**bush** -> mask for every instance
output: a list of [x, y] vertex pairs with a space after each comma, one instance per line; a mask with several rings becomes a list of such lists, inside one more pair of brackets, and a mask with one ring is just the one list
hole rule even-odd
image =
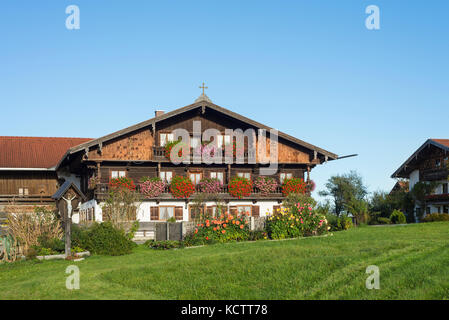
[[51, 239], [46, 235], [42, 235], [38, 238], [38, 242], [41, 248], [45, 248], [50, 249], [51, 253], [52, 252], [60, 253], [65, 251], [65, 244], [63, 240], [56, 238]]
[[353, 227], [352, 219], [348, 216], [342, 215], [339, 217], [334, 214], [328, 214], [326, 217], [329, 225], [330, 227], [330, 231], [338, 231], [347, 230]]
[[184, 246], [183, 242], [181, 241], [163, 241], [147, 240], [144, 245], [149, 247], [150, 248], [158, 250], [165, 250], [177, 248], [183, 248]]
[[396, 224], [405, 224], [406, 222], [406, 218], [404, 214], [399, 210], [394, 210], [390, 216], [390, 219], [391, 223]]
[[389, 218], [381, 217], [380, 217], [377, 220], [379, 225], [380, 224], [391, 224], [391, 220]]
[[341, 215], [338, 220], [339, 230], [347, 230], [353, 227], [353, 225], [352, 218], [344, 215]]
[[251, 241], [264, 240], [268, 239], [268, 235], [267, 232], [263, 231], [249, 231], [248, 235], [248, 239], [246, 240]]
[[79, 247], [85, 249], [86, 249], [85, 245], [86, 245], [88, 238], [88, 229], [77, 224], [72, 224], [71, 227], [71, 243], [72, 247]]
[[292, 238], [302, 236], [318, 235], [327, 232], [329, 228], [326, 218], [316, 212], [311, 204], [303, 202], [290, 207], [284, 207], [276, 212], [267, 219], [267, 231], [271, 239], [279, 239]]
[[236, 215], [235, 216], [225, 213], [214, 219], [207, 219], [202, 223], [198, 224], [193, 233], [187, 236], [187, 243], [190, 245], [194, 245], [209, 244], [217, 242], [243, 241], [248, 239], [248, 235], [249, 231], [248, 222], [246, 218], [246, 214]]
[[80, 247], [85, 248], [91, 252], [91, 253], [105, 255], [117, 256], [131, 253], [133, 248], [135, 245], [126, 235], [123, 231], [116, 228], [109, 222], [104, 222], [100, 224], [96, 223], [94, 224], [87, 230]]
[[423, 222], [430, 222], [445, 221], [449, 221], [449, 214], [438, 213], [434, 213], [432, 214], [428, 214], [423, 218], [420, 220]]

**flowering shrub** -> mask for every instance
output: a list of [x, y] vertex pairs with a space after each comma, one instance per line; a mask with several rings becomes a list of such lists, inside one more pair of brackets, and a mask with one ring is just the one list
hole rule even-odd
[[195, 191], [195, 187], [193, 183], [189, 178], [181, 176], [175, 176], [172, 180], [170, 186], [170, 190], [174, 197], [177, 198], [189, 198]]
[[278, 186], [278, 184], [275, 179], [274, 179], [270, 177], [264, 177], [260, 176], [255, 180], [254, 184], [257, 189], [259, 189], [260, 193], [265, 196], [276, 191], [276, 189]]
[[162, 181], [160, 178], [156, 177], [154, 178], [148, 179], [144, 179], [144, 180], [140, 185], [140, 192], [147, 198], [155, 198], [159, 196], [160, 194], [164, 192], [166, 185], [165, 181]]
[[222, 184], [218, 179], [214, 178], [204, 178], [199, 182], [200, 191], [204, 193], [215, 194], [221, 192], [222, 186]]
[[109, 186], [111, 190], [117, 191], [126, 190], [133, 191], [137, 188], [136, 187], [133, 181], [133, 180], [126, 177], [122, 177], [120, 178], [114, 178], [109, 182]]
[[304, 194], [306, 193], [307, 189], [307, 183], [301, 178], [293, 178], [285, 180], [282, 186], [282, 191], [285, 196], [286, 196], [291, 193]]
[[248, 179], [243, 177], [237, 177], [239, 176], [232, 178], [229, 184], [229, 194], [230, 194], [234, 197], [241, 199], [242, 197], [246, 197], [250, 196], [252, 189], [252, 184], [251, 180]]
[[272, 239], [280, 239], [323, 234], [328, 231], [329, 227], [326, 218], [316, 212], [310, 204], [306, 203], [298, 203], [292, 207], [280, 209], [267, 219], [267, 232]]
[[248, 239], [250, 232], [247, 219], [248, 213], [238, 214], [233, 216], [227, 213], [225, 213], [214, 219], [207, 219], [202, 223], [198, 224], [193, 233], [187, 237], [188, 244], [203, 244], [217, 242], [242, 241]]

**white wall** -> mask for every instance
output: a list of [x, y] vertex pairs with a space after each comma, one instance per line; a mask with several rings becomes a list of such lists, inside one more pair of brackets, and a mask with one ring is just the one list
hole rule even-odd
[[409, 190], [411, 191], [416, 183], [419, 182], [419, 170], [415, 170], [410, 174], [409, 181]]
[[[183, 221], [189, 221], [189, 217], [188, 206], [193, 203], [188, 203], [187, 209], [185, 202], [175, 201], [165, 201], [158, 204], [154, 201], [145, 201], [141, 203], [136, 203], [137, 209], [137, 220], [144, 222], [150, 222], [150, 207], [161, 205], [164, 206], [168, 206], [183, 207]], [[232, 201], [228, 204], [228, 208], [231, 206], [243, 205], [246, 206], [251, 206], [255, 205], [259, 206], [259, 213], [261, 217], [265, 216], [268, 214], [272, 214], [273, 206], [277, 206], [280, 204], [276, 201], [259, 201], [255, 204], [252, 203], [252, 201]], [[80, 205], [80, 209], [83, 210], [90, 208], [95, 207], [95, 220], [102, 222], [102, 205], [105, 203], [97, 203], [96, 200], [91, 200]], [[217, 204], [214, 202], [206, 202], [206, 206], [213, 206]], [[79, 222], [79, 216], [76, 221], [73, 220], [74, 224]]]

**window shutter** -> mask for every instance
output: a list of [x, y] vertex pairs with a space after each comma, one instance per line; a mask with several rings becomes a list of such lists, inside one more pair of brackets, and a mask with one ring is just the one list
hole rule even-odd
[[231, 206], [230, 209], [230, 214], [233, 215], [237, 215], [237, 207], [235, 206]]
[[252, 216], [254, 217], [258, 217], [260, 216], [259, 211], [259, 206], [252, 206]]
[[183, 208], [182, 206], [180, 207], [175, 207], [175, 219], [178, 220], [183, 220]]
[[213, 207], [207, 207], [206, 212], [208, 217], [211, 217], [209, 218], [213, 217]]
[[157, 207], [150, 207], [150, 220], [159, 220], [159, 208]]

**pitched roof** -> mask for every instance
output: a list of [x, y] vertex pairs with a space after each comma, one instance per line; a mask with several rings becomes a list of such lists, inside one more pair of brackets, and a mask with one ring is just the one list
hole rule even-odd
[[53, 196], [52, 194], [52, 199], [59, 200], [61, 199], [70, 188], [73, 188], [78, 195], [84, 200], [88, 199], [86, 197], [73, 182], [69, 181], [65, 181], [64, 183], [57, 191]]
[[[258, 128], [267, 130], [268, 131], [272, 128], [250, 119], [227, 109], [214, 104], [209, 100], [203, 99], [192, 104], [150, 119], [137, 124], [102, 137], [85, 143], [70, 149], [66, 155], [75, 153], [103, 143], [121, 136], [148, 126], [154, 126], [156, 123], [197, 108], [211, 109]], [[289, 135], [278, 130], [278, 136], [296, 144], [314, 151], [325, 156], [330, 160], [334, 160], [338, 159], [338, 155], [325, 150]], [[58, 165], [59, 166], [65, 158], [65, 155]]]
[[429, 146], [433, 146], [444, 150], [449, 152], [449, 139], [428, 139], [425, 143], [414, 152], [391, 176], [393, 178], [408, 178], [408, 176], [410, 169], [410, 165], [417, 159], [419, 154], [423, 151], [425, 147]]
[[56, 166], [58, 162], [68, 149], [91, 140], [86, 138], [66, 138], [44, 137], [26, 137], [0, 136], [0, 168], [19, 168], [48, 169]]

